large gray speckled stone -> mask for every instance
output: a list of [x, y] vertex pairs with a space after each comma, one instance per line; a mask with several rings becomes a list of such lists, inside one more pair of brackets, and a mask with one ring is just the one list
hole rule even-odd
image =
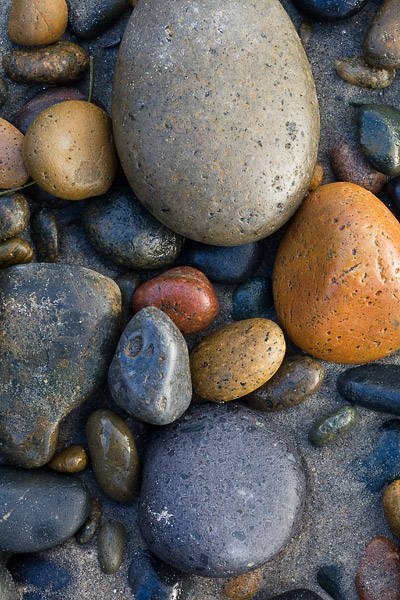
[[143, 537], [153, 553], [175, 568], [207, 577], [234, 576], [258, 567], [274, 556], [291, 537], [301, 512], [304, 496], [305, 479], [294, 451], [270, 422], [269, 418], [239, 405], [228, 405], [193, 406], [178, 422], [155, 433], [148, 447], [144, 468], [138, 521]]
[[115, 137], [121, 163], [131, 185], [141, 202], [161, 222], [182, 235], [205, 243], [228, 246], [249, 243], [269, 235], [282, 226], [296, 210], [307, 191], [314, 167], [319, 138], [319, 114], [313, 78], [305, 53], [290, 19], [277, 0], [223, 0], [216, 5], [213, 0], [149, 0], [137, 4], [125, 31], [115, 70], [112, 113]]
[[143, 421], [158, 425], [164, 425], [170, 423], [182, 415], [189, 405], [192, 397], [192, 390], [188, 350], [185, 340], [178, 328], [168, 316], [156, 307], [151, 306], [142, 309], [130, 320], [121, 337], [109, 370], [108, 380], [109, 388], [115, 402], [128, 413]]

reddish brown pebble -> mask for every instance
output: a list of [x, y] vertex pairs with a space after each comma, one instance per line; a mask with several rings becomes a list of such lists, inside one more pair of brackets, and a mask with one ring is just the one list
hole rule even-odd
[[381, 189], [387, 180], [387, 176], [373, 169], [364, 157], [358, 145], [345, 142], [339, 142], [333, 148], [330, 156], [331, 166], [338, 181], [354, 183], [368, 190], [373, 194], [377, 194]]
[[382, 499], [385, 516], [392, 532], [396, 537], [400, 538], [400, 480], [396, 480], [389, 484], [385, 491]]
[[308, 191], [312, 191], [314, 190], [321, 185], [324, 173], [324, 171], [322, 165], [316, 163], [313, 173], [312, 179], [308, 189], [310, 190]]
[[10, 123], [5, 120], [0, 118], [0, 189], [6, 189], [18, 187], [27, 182], [28, 178], [28, 173], [25, 167], [22, 154], [24, 138], [23, 134]]
[[223, 586], [223, 595], [233, 600], [245, 600], [255, 595], [259, 589], [260, 579], [260, 570], [255, 570], [231, 579]]
[[400, 600], [400, 548], [393, 542], [385, 537], [382, 536], [374, 538], [366, 547], [359, 568], [356, 578], [356, 587], [360, 600]]
[[88, 457], [84, 448], [79, 445], [73, 445], [60, 452], [54, 455], [54, 456], [48, 465], [51, 469], [60, 472], [73, 473], [82, 471], [87, 467], [88, 461]]
[[185, 266], [171, 269], [141, 285], [134, 294], [132, 301], [134, 313], [148, 306], [155, 306], [167, 314], [185, 336], [202, 330], [212, 323], [219, 311], [218, 299], [212, 284], [202, 272], [194, 268]]

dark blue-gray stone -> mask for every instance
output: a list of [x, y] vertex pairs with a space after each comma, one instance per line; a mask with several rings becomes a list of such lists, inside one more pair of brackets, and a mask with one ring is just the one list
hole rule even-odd
[[0, 552], [13, 553], [19, 553], [38, 552], [55, 546], [70, 538], [79, 528], [87, 518], [90, 508], [90, 493], [86, 486], [76, 476], [36, 471], [28, 471], [15, 469], [10, 467], [0, 466]]
[[208, 577], [234, 576], [261, 566], [281, 549], [290, 539], [301, 513], [304, 497], [304, 477], [294, 450], [264, 414], [256, 414], [243, 406], [229, 403], [223, 405], [205, 405], [192, 407], [179, 421], [154, 433], [147, 449], [139, 507], [139, 525], [143, 536], [151, 551], [170, 565], [184, 571]]
[[261, 317], [267, 318], [269, 310], [273, 304], [272, 287], [272, 282], [270, 278], [260, 277], [252, 277], [237, 286], [232, 295], [232, 318], [236, 320]]
[[128, 0], [83, 0], [67, 0], [69, 21], [72, 31], [79, 37], [85, 39], [90, 39], [99, 35], [110, 27], [121, 17], [128, 5]]
[[314, 592], [310, 590], [304, 589], [295, 589], [278, 595], [278, 596], [271, 597], [267, 600], [322, 600], [321, 596]]
[[0, 567], [0, 600], [18, 600], [19, 596], [16, 589], [13, 579], [7, 569], [1, 566]]
[[132, 560], [129, 569], [128, 577], [134, 600], [185, 600], [187, 592], [190, 586], [188, 576], [184, 573], [169, 566], [161, 561], [144, 548], [143, 550], [135, 550], [131, 556]]
[[167, 315], [156, 307], [151, 306], [141, 310], [130, 320], [121, 337], [109, 370], [108, 381], [110, 392], [116, 404], [130, 414], [148, 423], [163, 425], [170, 423], [182, 415], [189, 405], [192, 397], [192, 390], [188, 349], [183, 336], [177, 327]]
[[35, 246], [37, 259], [38, 262], [56, 262], [58, 258], [60, 245], [60, 235], [57, 220], [54, 211], [46, 207], [41, 207], [34, 212], [31, 221], [31, 236]]
[[358, 135], [362, 151], [367, 160], [376, 170], [389, 176], [395, 176], [400, 175], [400, 111], [392, 106], [368, 104], [360, 107], [358, 111]]
[[379, 412], [385, 412], [396, 415], [400, 415], [400, 366], [396, 365], [374, 364], [361, 365], [363, 366], [348, 369], [341, 373], [337, 381], [338, 391], [343, 397], [351, 402]]
[[7, 566], [15, 581], [22, 584], [34, 586], [42, 590], [55, 591], [66, 587], [72, 579], [71, 574], [67, 569], [39, 555], [33, 554], [23, 554], [21, 555], [14, 555], [8, 563]]
[[367, 2], [367, 0], [292, 0], [294, 5], [302, 12], [311, 19], [317, 21], [337, 21], [348, 18], [360, 11]]
[[332, 565], [324, 565], [318, 570], [317, 575], [317, 580], [320, 586], [335, 600], [347, 600], [341, 590], [341, 583], [342, 575], [341, 571], [338, 566]]

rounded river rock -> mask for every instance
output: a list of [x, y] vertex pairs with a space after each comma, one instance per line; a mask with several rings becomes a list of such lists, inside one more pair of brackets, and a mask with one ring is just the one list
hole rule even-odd
[[187, 572], [208, 577], [235, 576], [261, 566], [272, 557], [289, 541], [301, 512], [304, 496], [305, 479], [294, 451], [270, 422], [268, 416], [257, 414], [242, 406], [229, 404], [225, 405], [206, 405], [193, 407], [177, 422], [156, 432], [149, 443], [144, 470], [139, 512], [139, 521], [141, 532], [151, 551], [170, 565]]
[[131, 185], [141, 202], [161, 222], [182, 235], [209, 244], [233, 246], [255, 241], [269, 235], [282, 226], [296, 210], [307, 191], [313, 173], [319, 137], [319, 114], [313, 78], [304, 50], [289, 17], [277, 0], [235, 2], [224, 0], [216, 7], [212, 0], [196, 0], [188, 4], [183, 0], [150, 0], [136, 6], [124, 34], [116, 66], [113, 94], [113, 119], [116, 142], [123, 168]]

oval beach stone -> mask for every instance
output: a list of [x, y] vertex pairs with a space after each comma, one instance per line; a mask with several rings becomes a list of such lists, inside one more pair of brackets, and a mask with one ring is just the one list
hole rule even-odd
[[213, 0], [196, 0], [188, 5], [184, 0], [150, 0], [135, 7], [123, 37], [116, 66], [113, 91], [113, 123], [118, 152], [127, 178], [141, 202], [161, 222], [182, 235], [209, 244], [233, 246], [255, 241], [273, 233], [287, 221], [302, 201], [312, 177], [319, 137], [319, 113], [312, 74], [303, 48], [291, 21], [279, 2], [275, 0], [238, 3], [222, 0], [216, 12]]
[[345, 398], [351, 402], [379, 412], [385, 412], [396, 415], [400, 415], [400, 365], [376, 364], [371, 364], [349, 369], [341, 373], [337, 381], [338, 392]]
[[360, 600], [397, 600], [400, 596], [400, 548], [391, 540], [383, 536], [380, 536], [373, 539], [366, 547], [360, 563], [356, 578], [356, 588]]
[[236, 576], [260, 566], [274, 556], [291, 537], [302, 510], [305, 480], [294, 450], [271, 423], [266, 415], [255, 415], [252, 411], [238, 404], [194, 406], [177, 422], [154, 433], [147, 450], [139, 508], [139, 525], [143, 536], [151, 551], [170, 565], [187, 572], [208, 577]]

